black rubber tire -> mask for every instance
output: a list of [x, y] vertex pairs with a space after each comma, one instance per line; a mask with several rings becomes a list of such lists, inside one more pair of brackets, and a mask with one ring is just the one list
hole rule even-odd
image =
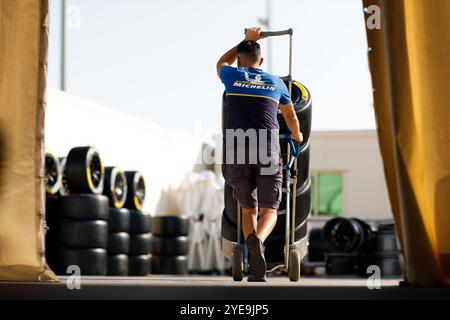
[[[304, 185], [298, 186], [297, 190], [296, 199], [296, 207], [295, 226], [298, 226], [306, 221], [311, 211], [312, 207], [311, 195], [312, 195], [311, 185], [311, 181], [309, 178]], [[273, 231], [274, 234], [284, 234], [285, 230], [285, 224], [286, 216], [285, 212], [286, 206], [286, 195], [283, 191], [282, 199], [279, 207], [277, 221], [276, 225]]]
[[85, 147], [80, 147], [72, 148], [67, 156], [66, 163], [66, 172], [67, 182], [70, 192], [78, 194], [84, 193], [101, 194], [103, 190], [104, 170], [102, 162], [98, 152], [94, 147], [87, 146]]
[[374, 264], [380, 267], [382, 277], [397, 277], [401, 275], [401, 269], [399, 260], [399, 256], [398, 252], [387, 252], [381, 253], [374, 253]]
[[151, 241], [152, 245], [151, 254], [158, 256], [169, 256], [188, 255], [188, 238], [184, 236], [176, 237], [160, 237], [154, 236]]
[[301, 262], [300, 255], [298, 251], [299, 250], [291, 250], [293, 249], [289, 250], [289, 262], [288, 273], [288, 277], [291, 282], [295, 282], [299, 281], [300, 277], [301, 269]]
[[335, 253], [343, 253], [360, 252], [372, 242], [374, 235], [369, 226], [364, 222], [355, 218], [345, 219], [347, 218], [333, 218], [326, 223], [323, 228], [323, 240], [328, 252]]
[[108, 255], [124, 254], [128, 254], [130, 250], [130, 236], [128, 233], [124, 232], [120, 232], [116, 233], [110, 233], [108, 236]]
[[243, 280], [244, 274], [244, 266], [243, 249], [243, 245], [237, 244], [233, 247], [232, 268], [232, 277], [234, 281], [238, 282]]
[[151, 273], [151, 269], [152, 267], [151, 263], [152, 261], [152, 257], [147, 254], [143, 254], [145, 255], [141, 255], [129, 256], [129, 276], [145, 276]]
[[68, 247], [75, 248], [107, 248], [108, 244], [108, 225], [106, 221], [100, 220], [87, 220], [83, 221], [79, 220], [58, 220], [53, 226], [58, 244]]
[[397, 240], [395, 232], [389, 231], [377, 231], [375, 235], [375, 251], [380, 252], [388, 252], [397, 251], [398, 249], [397, 244]]
[[[292, 90], [292, 96], [300, 96], [301, 98], [293, 100], [295, 110], [299, 121], [302, 134], [304, 139], [301, 145], [301, 148], [308, 143], [311, 131], [312, 117], [312, 104], [311, 95], [308, 89], [304, 86], [296, 81], [293, 81]], [[278, 115], [278, 120], [280, 128], [280, 134], [285, 134], [287, 127], [285, 120], [280, 112]]]
[[101, 195], [85, 194], [76, 195], [60, 196], [56, 202], [52, 206], [48, 208], [49, 214], [55, 216], [55, 218], [64, 219], [91, 220], [108, 220], [109, 210], [108, 200], [107, 197]]
[[118, 209], [116, 208], [112, 208], [110, 209], [109, 210], [109, 219], [108, 217], [109, 231], [110, 233], [123, 232], [129, 232], [130, 230], [130, 219], [131, 219], [130, 215], [131, 213], [129, 209], [123, 208]]
[[47, 258], [49, 265], [54, 272], [59, 275], [67, 275], [67, 267], [73, 265], [79, 266], [81, 271], [81, 275], [106, 275], [107, 271], [107, 253], [105, 249], [98, 248], [82, 249], [72, 249], [61, 247], [51, 249], [47, 253]]
[[152, 258], [152, 273], [157, 274], [165, 274], [184, 275], [188, 273], [188, 265], [187, 258], [188, 257], [184, 256], [162, 257], [153, 255]]
[[238, 201], [234, 199], [233, 194], [233, 189], [229, 184], [225, 182], [224, 189], [224, 193], [225, 211], [227, 215], [227, 216], [232, 222], [236, 224], [237, 220], [237, 209]]
[[130, 234], [138, 234], [149, 233], [151, 230], [152, 219], [150, 215], [146, 213], [139, 211], [130, 211]]
[[[305, 184], [297, 188], [296, 211], [296, 226], [298, 226], [304, 222], [308, 217], [310, 213], [311, 209], [311, 181], [309, 178]], [[229, 220], [236, 224], [237, 220], [236, 218], [237, 214], [237, 201], [233, 197], [233, 192], [231, 187], [227, 184], [225, 184], [224, 193], [225, 207], [225, 211]], [[284, 234], [285, 230], [285, 214], [286, 202], [285, 191], [283, 194], [278, 213], [277, 222], [275, 227], [272, 233], [279, 235]]]
[[183, 236], [187, 236], [189, 232], [189, 220], [187, 217], [179, 216], [158, 216], [152, 218], [152, 227], [151, 229], [154, 236], [171, 237]]
[[59, 191], [62, 181], [62, 174], [61, 165], [59, 159], [51, 152], [47, 150], [45, 153], [44, 163], [45, 173], [45, 189], [47, 194], [52, 195], [56, 195]]
[[[266, 240], [264, 244], [265, 248], [265, 255], [267, 263], [282, 263], [284, 260], [285, 240], [284, 233], [281, 235], [275, 235], [271, 234]], [[307, 237], [307, 224], [298, 227], [295, 231], [295, 241], [298, 241], [302, 239]]]
[[129, 254], [132, 255], [136, 255], [149, 254], [151, 253], [152, 241], [152, 237], [150, 233], [147, 233], [143, 234], [134, 234], [130, 236], [130, 244], [129, 249], [130, 247]]
[[107, 262], [107, 275], [110, 276], [127, 276], [129, 271], [129, 259], [127, 255], [125, 254], [118, 254], [114, 255], [108, 255]]
[[127, 196], [127, 180], [124, 171], [116, 167], [105, 167], [105, 175], [104, 182], [103, 195], [108, 197], [111, 208], [121, 208], [124, 206]]
[[395, 233], [396, 231], [394, 222], [390, 223], [386, 223], [386, 222], [384, 223], [373, 223], [371, 224], [376, 231], [379, 232], [391, 232]]
[[145, 181], [143, 176], [141, 172], [137, 171], [125, 171], [125, 175], [127, 180], [127, 184], [128, 188], [127, 195], [124, 207], [129, 209], [138, 211], [142, 209], [145, 200], [146, 190]]
[[56, 220], [54, 219], [58, 219], [57, 208], [59, 199], [58, 196], [54, 195], [46, 195], [46, 202], [45, 206], [46, 210], [46, 215], [45, 215], [47, 226], [49, 226]]
[[66, 196], [70, 194], [70, 191], [67, 182], [66, 163], [67, 158], [65, 157], [61, 157], [59, 158], [61, 169], [62, 175], [61, 184], [60, 188], [58, 192], [58, 195], [62, 196]]
[[[225, 208], [222, 215], [221, 231], [222, 237], [225, 239], [235, 242], [237, 242], [237, 235], [236, 231], [237, 227], [228, 217], [228, 216], [225, 212]], [[242, 230], [241, 233], [241, 239], [244, 239], [244, 236]]]
[[324, 262], [325, 258], [324, 253], [325, 255], [326, 249], [327, 250], [323, 242], [322, 229], [323, 228], [313, 228], [309, 233], [308, 257], [309, 262]]
[[331, 275], [337, 276], [348, 275], [356, 275], [360, 273], [359, 258], [357, 254], [353, 253], [327, 253], [325, 256], [325, 268], [326, 274]]

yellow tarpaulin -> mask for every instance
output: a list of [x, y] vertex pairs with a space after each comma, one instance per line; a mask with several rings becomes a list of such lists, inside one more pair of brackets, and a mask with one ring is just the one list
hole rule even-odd
[[450, 0], [364, 0], [364, 6], [377, 5], [381, 10], [381, 29], [367, 29], [370, 63], [374, 89], [375, 110], [386, 177], [391, 202], [400, 237], [406, 265], [406, 281], [418, 285], [450, 284], [450, 98]]
[[57, 279], [45, 262], [44, 243], [44, 205], [43, 172], [45, 96], [48, 37], [48, 0], [0, 0], [0, 7], [0, 280], [29, 281]]

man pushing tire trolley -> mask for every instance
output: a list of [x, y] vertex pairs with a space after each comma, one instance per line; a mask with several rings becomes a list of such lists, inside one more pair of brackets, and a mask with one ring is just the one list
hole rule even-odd
[[[285, 259], [284, 264], [275, 267], [288, 272], [290, 280], [297, 281], [300, 274], [300, 256], [293, 243], [290, 222], [295, 220], [295, 200], [291, 203], [291, 196], [295, 199], [296, 185], [295, 169], [291, 176], [291, 167], [296, 165], [300, 144], [303, 140], [298, 119], [291, 99], [292, 81], [291, 73], [292, 63], [292, 29], [274, 32], [261, 32], [260, 28], [246, 29], [244, 40], [224, 54], [217, 63], [217, 74], [225, 86], [227, 109], [226, 136], [224, 148], [225, 154], [225, 179], [233, 189], [233, 198], [238, 201], [237, 212], [237, 242], [232, 251], [232, 264], [233, 280], [240, 281], [243, 277], [243, 244], [241, 240], [241, 225], [248, 254], [249, 281], [265, 281], [267, 271], [264, 243], [271, 233], [277, 223], [277, 212], [282, 198], [283, 170], [286, 169], [286, 198]], [[266, 37], [289, 35], [290, 42], [289, 61], [289, 74], [285, 79], [289, 86], [280, 78], [260, 70], [263, 59], [258, 41]], [[280, 129], [277, 116], [280, 110], [289, 130], [284, 134], [288, 145], [287, 163], [283, 166], [280, 148]], [[237, 61], [237, 67], [231, 66]]]

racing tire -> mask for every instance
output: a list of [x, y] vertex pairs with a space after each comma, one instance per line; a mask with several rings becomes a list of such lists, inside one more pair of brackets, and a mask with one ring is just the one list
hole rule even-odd
[[127, 180], [124, 171], [116, 167], [105, 167], [105, 175], [104, 182], [103, 195], [108, 197], [111, 208], [121, 208], [124, 206], [127, 196]]
[[152, 218], [152, 227], [151, 229], [154, 236], [169, 237], [187, 236], [189, 232], [189, 220], [187, 217], [179, 216], [158, 216]]
[[72, 148], [67, 156], [66, 163], [66, 177], [69, 190], [73, 193], [79, 194], [83, 193], [96, 194], [101, 194], [103, 190], [104, 172], [102, 161], [98, 152], [94, 147], [87, 146], [85, 147], [80, 147]]
[[151, 253], [151, 247], [152, 237], [150, 233], [146, 233], [144, 234], [134, 234], [130, 236], [129, 254], [132, 255], [138, 255], [147, 254]]
[[127, 182], [127, 195], [124, 207], [128, 208], [128, 209], [140, 211], [142, 208], [144, 203], [146, 192], [146, 187], [144, 178], [141, 172], [137, 171], [125, 171], [125, 174]]
[[[264, 243], [265, 249], [265, 253], [266, 261], [269, 263], [284, 262], [285, 238], [284, 233], [281, 235], [275, 235], [271, 234]], [[307, 223], [296, 228], [295, 233], [295, 242], [307, 237]]]
[[61, 185], [58, 194], [61, 196], [66, 196], [70, 194], [70, 191], [67, 182], [66, 163], [66, 157], [61, 157], [59, 158], [61, 169], [62, 174]]
[[124, 254], [128, 254], [130, 250], [130, 236], [128, 233], [124, 232], [120, 232], [116, 233], [110, 233], [108, 236], [108, 245], [107, 249], [109, 255]]
[[129, 271], [129, 259], [127, 255], [125, 254], [117, 254], [113, 255], [108, 255], [107, 262], [107, 275], [110, 276], [127, 276]]
[[108, 198], [102, 195], [84, 194], [78, 195], [59, 196], [57, 200], [51, 200], [55, 202], [49, 208], [51, 214], [61, 219], [91, 220], [108, 220], [109, 211]]
[[56, 240], [60, 245], [75, 248], [102, 248], [106, 249], [108, 246], [108, 225], [106, 221], [100, 220], [87, 220], [83, 221], [71, 220], [59, 220], [54, 225]]
[[61, 165], [59, 160], [54, 154], [49, 151], [46, 151], [44, 160], [45, 176], [45, 190], [48, 195], [56, 195], [59, 191], [62, 181], [62, 174]]
[[56, 274], [61, 275], [66, 275], [71, 274], [68, 270], [68, 266], [78, 266], [80, 269], [81, 275], [106, 275], [107, 271], [107, 253], [105, 249], [98, 248], [80, 249], [75, 249], [62, 247], [58, 247], [48, 252], [47, 255], [49, 265]]
[[150, 215], [146, 213], [139, 211], [130, 211], [130, 234], [138, 234], [149, 233], [151, 229], [151, 224], [152, 220]]
[[156, 237], [156, 236], [152, 238], [152, 247], [151, 254], [158, 256], [170, 256], [187, 255], [188, 251], [188, 241], [187, 237], [183, 236], [177, 237]]
[[152, 272], [155, 274], [167, 274], [180, 275], [184, 275], [188, 273], [188, 269], [187, 256], [160, 257], [162, 256], [152, 256]]
[[151, 269], [152, 265], [151, 266], [152, 257], [148, 254], [145, 254], [141, 255], [129, 256], [129, 276], [146, 276], [151, 273]]
[[110, 208], [109, 211], [108, 223], [109, 225], [109, 232], [111, 233], [122, 232], [129, 232], [130, 230], [130, 218], [131, 220], [130, 214], [131, 214], [129, 209], [123, 208], [118, 209], [116, 208]]

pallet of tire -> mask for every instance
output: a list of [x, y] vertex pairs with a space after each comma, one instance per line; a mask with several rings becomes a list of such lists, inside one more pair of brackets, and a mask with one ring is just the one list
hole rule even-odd
[[142, 209], [144, 203], [146, 192], [146, 188], [144, 178], [141, 172], [137, 171], [126, 171], [125, 175], [128, 187], [126, 199], [122, 210], [127, 210], [129, 213], [129, 232], [130, 236], [129, 251], [129, 256], [128, 267], [130, 276], [145, 276], [151, 273], [151, 264], [152, 258], [150, 253], [151, 251], [151, 244], [152, 238], [151, 233], [151, 218], [150, 214], [143, 212]]
[[189, 220], [187, 217], [179, 216], [157, 216], [152, 218], [152, 250], [152, 274], [186, 275], [188, 272], [188, 246], [189, 224]]
[[[292, 167], [291, 174], [297, 176], [295, 219], [294, 232], [294, 242], [297, 243], [307, 237], [307, 224], [306, 222], [311, 210], [311, 181], [309, 172], [310, 150], [310, 139], [312, 116], [312, 101], [310, 93], [308, 89], [297, 81], [293, 81], [291, 98], [298, 118], [304, 139], [300, 146], [300, 154], [297, 161], [297, 165]], [[284, 256], [286, 216], [286, 170], [283, 170], [283, 190], [282, 197], [278, 212], [278, 218], [274, 229], [265, 242], [265, 252], [267, 262], [269, 268], [284, 262]], [[225, 206], [222, 218], [222, 242], [237, 242], [237, 201], [234, 200], [232, 188], [225, 182], [224, 194]], [[287, 141], [284, 135], [287, 130], [287, 126], [285, 121], [280, 113], [278, 119], [280, 130], [280, 148], [283, 164], [287, 164]], [[225, 131], [227, 119], [226, 97], [224, 96], [223, 100], [222, 115], [222, 126], [224, 138], [224, 145], [226, 145], [225, 136]], [[226, 165], [222, 165], [222, 172], [226, 181]], [[226, 163], [226, 151], [224, 148], [223, 157], [224, 163]], [[290, 199], [292, 209], [293, 199]], [[291, 196], [294, 190], [291, 188]]]
[[107, 270], [108, 218], [109, 211], [108, 204], [108, 198], [102, 195], [103, 188], [104, 170], [100, 156], [96, 148], [89, 147], [78, 147], [71, 149], [64, 161], [64, 168], [60, 160], [50, 152], [46, 152], [45, 159], [45, 187], [47, 195], [46, 202], [46, 222], [47, 226], [46, 241], [46, 257], [50, 266], [57, 274], [67, 275], [69, 266], [77, 266], [82, 275], [105, 275]]
[[325, 224], [322, 232], [323, 238], [323, 242], [326, 248], [325, 257], [325, 270], [328, 275], [339, 276], [347, 276], [352, 275], [367, 276], [367, 268], [372, 265], [380, 266], [381, 275], [385, 277], [394, 277], [400, 275], [399, 254], [396, 245], [396, 238], [393, 224], [380, 224], [368, 223], [359, 219], [353, 218], [333, 218]]

